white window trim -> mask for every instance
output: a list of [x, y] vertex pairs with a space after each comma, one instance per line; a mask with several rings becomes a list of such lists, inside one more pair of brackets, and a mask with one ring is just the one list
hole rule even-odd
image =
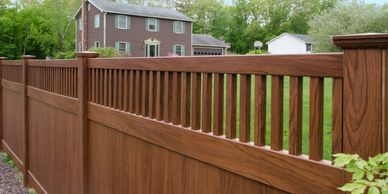
[[84, 30], [83, 29], [83, 24], [82, 17], [78, 19], [78, 26], [80, 31]]
[[146, 42], [145, 47], [147, 47], [147, 49], [145, 49], [145, 57], [151, 57], [149, 56], [150, 52], [150, 47], [151, 45], [156, 46], [157, 50], [157, 55], [154, 57], [152, 58], [156, 58], [160, 57], [160, 43], [147, 43]]
[[177, 55], [179, 55], [175, 52], [177, 51], [177, 47], [181, 47], [181, 55], [178, 56], [185, 56], [185, 46], [180, 44], [174, 44], [173, 47], [173, 53]]
[[[128, 28], [128, 17], [125, 15], [118, 15], [117, 17], [118, 20], [117, 23], [118, 21], [117, 26], [118, 29], [122, 29], [127, 30]], [[120, 27], [120, 17], [124, 17], [125, 19], [125, 27], [124, 28]]]
[[[98, 14], [94, 16], [94, 28], [100, 28], [101, 24], [100, 25], [101, 21], [100, 14]], [[97, 20], [98, 17], [98, 23], [96, 22]]]
[[[159, 29], [158, 24], [158, 19], [154, 18], [146, 18], [147, 22], [146, 21], [147, 25], [147, 28], [146, 26], [147, 30], [147, 31], [152, 32], [158, 32], [158, 27]], [[155, 21], [155, 28], [156, 29], [152, 30], [149, 28], [151, 19], [153, 21]]]
[[[185, 22], [181, 21], [174, 21], [173, 24], [173, 32], [177, 34], [184, 34], [185, 32]], [[180, 30], [183, 30], [181, 31], [177, 31], [176, 29], [177, 23], [180, 23], [182, 25]]]
[[[131, 45], [130, 47], [131, 44], [128, 42], [120, 41], [118, 41], [116, 42], [117, 46], [116, 50], [120, 52], [123, 52], [130, 53], [131, 49]], [[120, 51], [120, 44], [122, 44], [123, 42], [126, 46], [124, 47], [126, 47], [125, 51]]]

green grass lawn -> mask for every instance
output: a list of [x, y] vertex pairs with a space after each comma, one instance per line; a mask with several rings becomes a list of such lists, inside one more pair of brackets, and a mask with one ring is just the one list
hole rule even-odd
[[[332, 79], [325, 79], [324, 88], [324, 159], [330, 160], [332, 155], [331, 151], [331, 147], [332, 113]], [[303, 141], [303, 147], [302, 149], [304, 154], [308, 154], [309, 144], [309, 113], [310, 83], [309, 85], [310, 79], [308, 78], [304, 78], [303, 83], [303, 116], [302, 120], [303, 126]], [[284, 120], [284, 132], [283, 139], [284, 149], [287, 150], [288, 148], [289, 120], [289, 97], [290, 93], [289, 88], [289, 77], [284, 77], [284, 112], [283, 116]], [[270, 123], [271, 119], [271, 80], [269, 75], [267, 81], [267, 116], [266, 120], [267, 128], [267, 135], [266, 137], [267, 141], [267, 145], [270, 145], [270, 139], [271, 127]], [[254, 77], [252, 77], [251, 92], [251, 141], [253, 141], [254, 129], [254, 108], [253, 110], [254, 102]], [[239, 92], [240, 94], [239, 85], [239, 76], [237, 79], [237, 137], [239, 132]], [[226, 116], [226, 106], [224, 106], [224, 119]], [[226, 84], [224, 91], [226, 97]], [[224, 129], [225, 127], [225, 121], [224, 123]]]

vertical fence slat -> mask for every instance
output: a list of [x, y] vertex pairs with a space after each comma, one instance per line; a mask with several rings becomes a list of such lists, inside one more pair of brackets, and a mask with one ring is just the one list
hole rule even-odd
[[163, 99], [164, 95], [163, 94], [164, 86], [163, 82], [164, 78], [163, 76], [163, 72], [158, 71], [156, 74], [157, 75], [156, 78], [156, 119], [160, 121], [163, 120], [163, 113], [164, 113], [163, 108], [164, 104], [163, 106], [164, 101]]
[[118, 109], [117, 108], [118, 102], [117, 98], [118, 100], [118, 86], [117, 77], [118, 79], [117, 71], [116, 69], [112, 69], [113, 73], [112, 71], [112, 80], [113, 84], [112, 89], [113, 87], [112, 92], [113, 93], [112, 96], [113, 96], [112, 103], [112, 108]]
[[192, 93], [191, 91], [192, 97], [191, 105], [192, 111], [192, 123], [191, 125], [193, 130], [197, 130], [200, 129], [200, 118], [201, 92], [201, 74], [199, 73], [192, 73]]
[[291, 77], [290, 80], [290, 98], [289, 121], [289, 153], [292, 155], [298, 155], [302, 154], [302, 115], [303, 103], [302, 105], [303, 99], [302, 100], [303, 94], [303, 77]]
[[177, 72], [175, 72], [173, 73], [172, 90], [172, 116], [173, 124], [178, 125], [182, 124], [181, 123], [181, 74]]
[[254, 136], [254, 144], [258, 146], [265, 146], [266, 144], [266, 105], [267, 85], [267, 81], [266, 76], [259, 75], [255, 75], [255, 104], [254, 108], [255, 112], [254, 131], [255, 129]]
[[123, 70], [118, 70], [118, 109], [120, 110], [124, 110], [123, 105]]
[[124, 70], [123, 87], [123, 106], [124, 106], [123, 110], [126, 112], [128, 112], [129, 108], [128, 106], [129, 100], [129, 89], [128, 80], [129, 82], [128, 77], [128, 70]]
[[134, 113], [135, 111], [135, 74], [133, 70], [131, 70], [129, 74], [129, 112]]
[[271, 96], [271, 149], [274, 150], [282, 150], [283, 148], [283, 110], [284, 88], [284, 77], [282, 76], [272, 76], [271, 83], [272, 81]]
[[141, 113], [141, 107], [142, 101], [141, 94], [142, 96], [141, 89], [141, 71], [137, 70], [135, 74], [135, 93], [134, 91], [135, 99], [135, 113], [138, 115], [142, 114]]
[[249, 142], [250, 140], [250, 113], [251, 83], [251, 75], [241, 74], [240, 77], [240, 131], [239, 140], [242, 142]]
[[343, 152], [342, 143], [342, 133], [343, 131], [342, 122], [343, 116], [342, 118], [343, 102], [342, 104], [343, 98], [342, 100], [343, 94], [343, 85], [342, 79], [333, 79], [332, 98], [332, 154], [342, 153]]
[[224, 74], [220, 74], [216, 73], [214, 75], [214, 118], [213, 133], [218, 136], [223, 135], [224, 112]]
[[227, 77], [226, 101], [226, 138], [231, 139], [237, 138], [236, 137], [236, 110], [237, 106], [236, 102], [237, 94], [237, 75], [233, 74], [228, 74]]
[[181, 107], [182, 117], [182, 126], [185, 127], [189, 127], [190, 125], [190, 106], [191, 84], [191, 73], [187, 73], [185, 72], [183, 73], [182, 74], [182, 103]]
[[148, 76], [148, 72], [147, 71], [143, 71], [142, 74], [142, 84], [141, 89], [142, 95], [141, 114], [142, 116], [147, 117], [148, 115], [148, 106], [149, 100], [148, 102], [149, 94], [148, 95], [149, 90], [147, 88], [149, 80]]
[[323, 103], [324, 97], [323, 99], [324, 82], [323, 78], [310, 78], [310, 105], [309, 128], [309, 158], [312, 160], [318, 160], [316, 161], [322, 160], [323, 156]]
[[108, 69], [103, 69], [104, 73], [104, 93], [103, 91], [104, 95], [104, 101], [103, 105], [106, 106], [108, 106]]
[[212, 122], [211, 120], [212, 114], [211, 116], [212, 110], [211, 112], [212, 106], [212, 74], [208, 73], [203, 73], [203, 81], [202, 88], [203, 86], [202, 95], [202, 131], [205, 132], [211, 132], [211, 126]]
[[172, 88], [171, 73], [169, 72], [164, 72], [164, 94], [163, 92], [164, 98], [163, 96], [164, 101], [163, 106], [164, 104], [163, 120], [167, 123], [171, 123], [172, 121], [172, 104], [171, 100], [172, 94], [171, 95]]
[[156, 82], [156, 75], [154, 71], [150, 71], [149, 74], [148, 98], [148, 116], [151, 118], [155, 118], [155, 100]]

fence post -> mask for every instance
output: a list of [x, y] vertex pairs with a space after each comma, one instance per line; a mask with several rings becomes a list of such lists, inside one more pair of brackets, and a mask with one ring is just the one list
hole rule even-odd
[[356, 153], [366, 159], [371, 156], [388, 151], [388, 138], [387, 133], [388, 125], [388, 92], [387, 66], [388, 64], [388, 34], [360, 34], [356, 35], [334, 36], [333, 40], [336, 45], [344, 50], [344, 57], [343, 66], [344, 68], [343, 77], [343, 148], [345, 153]]
[[98, 57], [98, 53], [90, 52], [81, 52], [77, 54], [77, 59], [81, 60], [80, 64], [78, 68], [78, 88], [79, 110], [79, 114], [78, 118], [80, 119], [79, 122], [80, 129], [82, 132], [82, 171], [82, 185], [83, 193], [88, 193], [88, 182], [87, 184], [88, 176], [88, 140], [89, 136], [88, 127], [88, 117], [87, 119], [88, 111], [87, 113], [88, 107], [88, 59]]
[[36, 56], [26, 55], [24, 56], [23, 57], [23, 78], [22, 83], [24, 87], [23, 92], [23, 113], [24, 141], [24, 160], [25, 158], [24, 165], [24, 173], [23, 171], [24, 177], [24, 183], [27, 187], [28, 182], [28, 178], [29, 160], [29, 117], [28, 113], [29, 109], [28, 104], [28, 96], [27, 92], [28, 84], [28, 64], [30, 59], [34, 59], [35, 57]]
[[[3, 114], [2, 101], [2, 85], [0, 88], [0, 150], [3, 150], [2, 146], [3, 134], [3, 121], [2, 119], [3, 117], [2, 112]], [[2, 65], [3, 65], [2, 61], [8, 59], [4, 57], [0, 57], [0, 84], [2, 84]]]

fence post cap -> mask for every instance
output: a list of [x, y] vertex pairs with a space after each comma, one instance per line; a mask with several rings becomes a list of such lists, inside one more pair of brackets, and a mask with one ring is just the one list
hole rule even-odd
[[388, 34], [384, 33], [363, 33], [365, 34], [361, 34], [341, 35], [333, 36], [333, 41], [336, 46], [343, 49], [356, 48], [354, 49], [361, 48], [388, 48]]
[[23, 55], [22, 58], [25, 59], [32, 59], [37, 58], [35, 56], [31, 55]]
[[77, 58], [95, 58], [99, 57], [99, 53], [95, 52], [86, 51], [84, 52], [77, 52], [76, 55]]

